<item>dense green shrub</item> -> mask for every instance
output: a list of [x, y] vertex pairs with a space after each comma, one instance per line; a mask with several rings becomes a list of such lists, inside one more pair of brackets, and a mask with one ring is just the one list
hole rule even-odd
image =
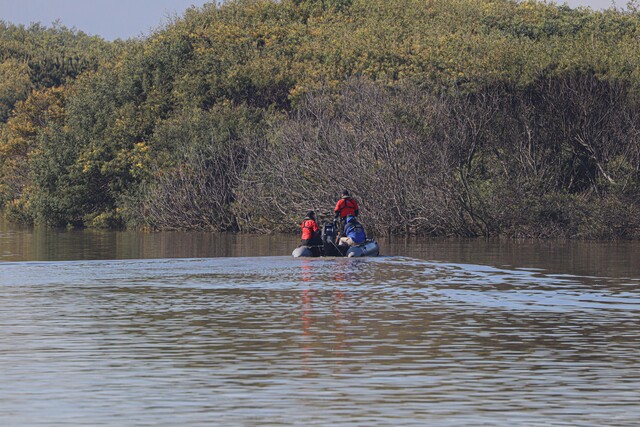
[[131, 227], [214, 230], [293, 231], [305, 211], [311, 208], [329, 214], [342, 187], [350, 188], [361, 202], [364, 221], [375, 232], [472, 236], [491, 235], [593, 238], [639, 236], [640, 138], [639, 115], [640, 52], [637, 45], [640, 16], [632, 3], [627, 10], [612, 9], [602, 12], [535, 1], [478, 0], [325, 0], [237, 0], [192, 8], [145, 39], [111, 43], [60, 27], [0, 25], [0, 201], [13, 219], [60, 226]]

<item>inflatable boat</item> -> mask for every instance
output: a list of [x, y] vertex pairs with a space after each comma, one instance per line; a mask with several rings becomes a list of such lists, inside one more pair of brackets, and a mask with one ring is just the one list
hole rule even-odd
[[335, 223], [327, 222], [323, 224], [321, 238], [321, 244], [313, 246], [298, 246], [292, 253], [292, 257], [354, 257], [375, 256], [379, 256], [379, 246], [375, 239], [368, 239], [362, 244], [355, 246], [346, 246], [338, 245], [338, 241], [337, 228]]

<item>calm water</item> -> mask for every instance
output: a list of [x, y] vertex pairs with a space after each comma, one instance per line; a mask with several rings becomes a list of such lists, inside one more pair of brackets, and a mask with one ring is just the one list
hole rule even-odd
[[0, 223], [0, 389], [0, 424], [8, 426], [365, 426], [637, 426], [640, 415], [640, 243], [521, 242], [381, 240], [383, 257], [363, 259], [294, 259], [289, 256], [298, 239], [294, 236], [246, 236], [175, 233], [154, 234], [16, 229]]

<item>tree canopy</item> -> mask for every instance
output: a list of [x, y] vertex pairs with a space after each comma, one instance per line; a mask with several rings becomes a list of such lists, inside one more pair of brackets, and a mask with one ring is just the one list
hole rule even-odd
[[623, 10], [596, 11], [537, 1], [489, 0], [238, 0], [192, 8], [143, 39], [110, 43], [58, 25], [22, 27], [0, 22], [0, 201], [12, 219], [58, 226], [133, 227], [218, 230], [293, 231], [306, 209], [329, 210], [342, 187], [349, 187], [360, 200], [366, 225], [379, 232], [475, 236], [480, 235], [600, 237], [640, 237], [640, 147], [637, 115], [640, 84], [639, 14], [633, 3]]

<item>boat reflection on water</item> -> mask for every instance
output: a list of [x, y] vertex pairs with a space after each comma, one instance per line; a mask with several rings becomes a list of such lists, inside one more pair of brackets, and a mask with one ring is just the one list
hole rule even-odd
[[362, 276], [363, 268], [367, 265], [360, 260], [337, 260], [325, 261], [314, 259], [301, 259], [300, 276], [302, 286], [301, 295], [301, 309], [303, 364], [306, 374], [310, 376], [317, 375], [314, 371], [314, 354], [325, 366], [327, 357], [331, 358], [334, 368], [337, 369], [349, 355], [349, 339], [347, 328], [354, 319], [354, 314], [350, 307], [350, 292], [344, 289], [343, 285], [347, 287], [359, 281]]

